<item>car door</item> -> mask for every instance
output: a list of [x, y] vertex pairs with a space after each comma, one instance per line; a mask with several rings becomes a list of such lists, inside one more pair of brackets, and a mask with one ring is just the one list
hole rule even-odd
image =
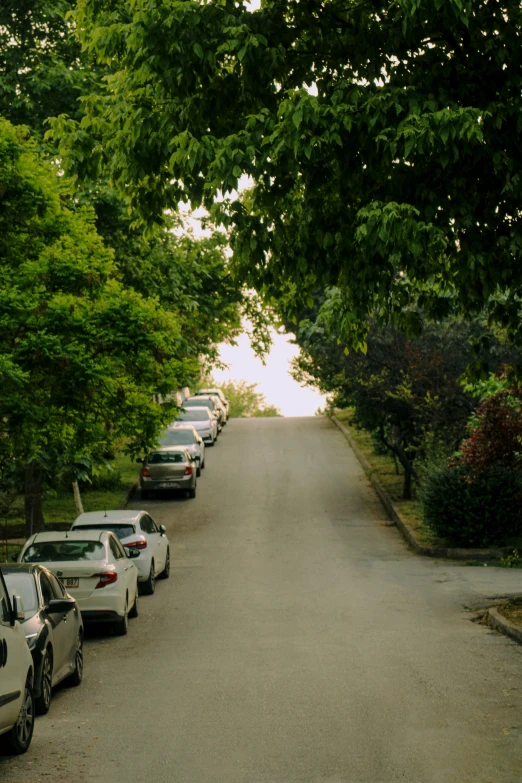
[[62, 675], [69, 660], [69, 651], [70, 645], [69, 640], [70, 632], [69, 634], [70, 623], [68, 623], [68, 616], [62, 612], [50, 612], [48, 608], [50, 601], [58, 597], [55, 593], [49, 577], [43, 570], [38, 577], [45, 612], [52, 629], [51, 636], [53, 660], [53, 681], [58, 681]]
[[141, 527], [145, 532], [150, 546], [154, 554], [155, 570], [156, 575], [162, 572], [165, 567], [167, 546], [166, 537], [162, 535], [153, 519], [148, 515], [141, 516], [140, 523]]
[[[78, 620], [79, 610], [76, 605], [75, 608], [64, 614], [62, 619], [63, 627], [67, 631], [63, 633], [64, 639], [65, 654], [64, 659], [64, 669], [62, 673], [68, 673], [72, 665], [75, 661], [79, 624]], [[53, 574], [49, 573], [48, 577], [52, 587], [53, 593], [53, 598], [63, 600], [68, 598], [67, 594], [59, 580]]]
[[[135, 602], [137, 578], [137, 571], [131, 559], [128, 557], [124, 548], [113, 534], [110, 534], [109, 542], [111, 553], [113, 554], [118, 572], [118, 576], [123, 580], [125, 591], [128, 595], [128, 609], [130, 610]], [[123, 600], [126, 597], [124, 593]]]
[[22, 662], [20, 658], [21, 643], [20, 638], [20, 631], [24, 633], [17, 622], [13, 627], [11, 623], [11, 604], [3, 578], [0, 574], [0, 731], [13, 725], [16, 721], [19, 712], [23, 688], [24, 688], [26, 672], [22, 672]]

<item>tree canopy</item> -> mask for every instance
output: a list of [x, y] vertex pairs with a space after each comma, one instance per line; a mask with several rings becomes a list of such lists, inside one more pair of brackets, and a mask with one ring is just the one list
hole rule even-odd
[[[120, 187], [126, 190], [145, 221], [160, 220], [165, 208], [175, 208], [181, 199], [207, 206], [219, 220], [231, 225], [235, 261], [247, 282], [284, 305], [288, 315], [299, 311], [311, 291], [335, 284], [342, 293], [342, 312], [337, 325], [347, 344], [363, 345], [368, 312], [381, 319], [400, 318], [406, 304], [420, 296], [423, 312], [439, 317], [449, 306], [468, 316], [485, 308], [520, 342], [519, 300], [522, 283], [520, 208], [521, 194], [519, 133], [522, 126], [521, 7], [518, 0], [429, 0], [299, 2], [295, 0], [264, 0], [255, 12], [242, 0], [109, 0], [79, 0], [76, 20], [85, 52], [111, 67], [104, 87], [89, 96], [82, 121], [62, 118], [54, 127], [71, 170], [84, 177], [105, 168]], [[234, 193], [243, 174], [251, 178], [252, 189], [240, 200]]]
[[26, 469], [26, 486], [37, 487], [31, 494], [39, 498], [39, 486], [46, 471], [55, 472], [62, 466], [81, 465], [83, 470], [100, 460], [117, 438], [125, 438], [131, 451], [142, 451], [153, 442], [158, 430], [172, 418], [172, 410], [153, 401], [154, 394], [178, 388], [198, 370], [197, 357], [179, 357], [180, 327], [174, 314], [162, 308], [157, 298], [147, 298], [123, 285], [111, 250], [105, 246], [95, 229], [93, 209], [69, 210], [65, 184], [56, 171], [37, 154], [36, 145], [23, 128], [16, 128], [0, 117], [0, 381], [2, 388], [0, 407], [2, 461]]
[[[229, 415], [232, 418], [261, 417], [276, 417], [281, 416], [279, 409], [273, 405], [268, 405], [264, 395], [257, 390], [257, 384], [248, 384], [245, 380], [239, 381], [227, 381], [219, 384], [230, 404]], [[215, 381], [205, 381], [205, 385], [216, 386]]]

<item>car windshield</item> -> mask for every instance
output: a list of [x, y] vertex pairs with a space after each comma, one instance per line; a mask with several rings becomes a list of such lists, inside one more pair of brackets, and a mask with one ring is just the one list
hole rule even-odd
[[135, 526], [128, 523], [123, 523], [121, 524], [89, 524], [79, 525], [74, 527], [75, 530], [106, 530], [112, 532], [120, 539], [122, 539], [132, 535], [136, 532]]
[[181, 452], [157, 452], [151, 454], [148, 459], [148, 464], [157, 464], [178, 463], [182, 463], [186, 461], [186, 455]]
[[28, 547], [22, 558], [22, 562], [59, 562], [89, 560], [101, 560], [105, 558], [105, 548], [103, 544], [97, 541], [65, 540], [57, 540], [59, 541], [41, 542], [35, 542]]
[[183, 402], [183, 408], [192, 407], [206, 407], [214, 411], [215, 406], [213, 400], [205, 399], [198, 398], [196, 399], [187, 400]]
[[190, 411], [182, 412], [180, 414], [180, 421], [202, 421], [209, 420], [210, 415], [207, 410], [203, 410], [201, 409], [194, 409]]
[[191, 445], [195, 443], [194, 434], [189, 430], [175, 429], [166, 431], [160, 436], [159, 440], [162, 445]]
[[34, 575], [23, 573], [9, 574], [4, 574], [5, 580], [11, 599], [16, 595], [22, 598], [25, 613], [33, 613], [37, 611], [38, 607], [38, 600]]

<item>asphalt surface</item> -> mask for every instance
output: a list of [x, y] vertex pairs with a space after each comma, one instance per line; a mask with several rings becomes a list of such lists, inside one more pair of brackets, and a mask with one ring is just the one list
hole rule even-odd
[[124, 639], [98, 634], [86, 642], [86, 677], [79, 689], [57, 688], [49, 715], [38, 719], [31, 750], [22, 758], [0, 760], [1, 783], [34, 783], [41, 781], [196, 783], [454, 783], [518, 781], [522, 780], [522, 647], [471, 620], [470, 608], [492, 603], [492, 596], [522, 591], [521, 572], [454, 565], [413, 556], [387, 518], [341, 433], [325, 418], [231, 420], [215, 448], [209, 449], [196, 500], [135, 501], [168, 527], [174, 566], [170, 580], [158, 583], [155, 596], [141, 598], [140, 613]]

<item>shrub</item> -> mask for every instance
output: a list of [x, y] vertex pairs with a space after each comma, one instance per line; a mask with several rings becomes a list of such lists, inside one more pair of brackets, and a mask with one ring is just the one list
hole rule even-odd
[[519, 476], [510, 471], [498, 467], [483, 471], [480, 475], [471, 477], [465, 466], [455, 465], [448, 467], [435, 469], [426, 479], [421, 495], [425, 523], [436, 535], [446, 539], [449, 543], [459, 546], [478, 546], [501, 545], [522, 534], [522, 482]]

